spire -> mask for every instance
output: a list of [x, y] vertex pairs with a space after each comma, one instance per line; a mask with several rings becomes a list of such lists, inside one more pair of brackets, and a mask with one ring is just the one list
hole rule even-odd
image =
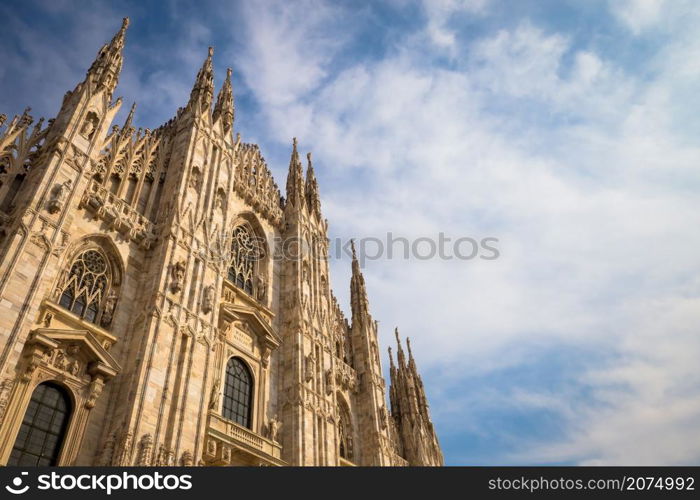
[[390, 372], [391, 382], [389, 390], [390, 395], [391, 413], [397, 427], [398, 436], [401, 441], [403, 457], [407, 459], [410, 465], [421, 465], [438, 466], [443, 464], [443, 457], [437, 437], [430, 416], [423, 383], [418, 373], [413, 355], [409, 338], [406, 339], [409, 358], [408, 367], [405, 363], [405, 359], [399, 335], [398, 328], [395, 328], [395, 335], [398, 348], [398, 368], [394, 367], [392, 359]]
[[355, 250], [354, 240], [351, 240], [352, 258], [351, 293], [351, 298], [352, 320], [354, 324], [356, 320], [364, 318], [371, 320], [369, 312], [369, 306], [365, 282]]
[[224, 131], [227, 132], [231, 130], [234, 119], [235, 109], [231, 79], [232, 72], [232, 68], [227, 68], [227, 75], [223, 85], [217, 97], [216, 104], [213, 113], [213, 121], [216, 121], [220, 116], [223, 121]]
[[126, 30], [129, 24], [129, 18], [125, 17], [119, 30], [108, 44], [103, 45], [89, 69], [87, 73], [86, 81], [93, 85], [96, 91], [104, 89], [110, 99], [114, 90], [117, 85], [123, 62], [122, 51], [124, 47]]
[[212, 103], [214, 89], [213, 78], [213, 47], [209, 47], [207, 57], [204, 62], [197, 75], [189, 100], [188, 107], [193, 106], [198, 106], [201, 111], [209, 111]]
[[413, 357], [412, 351], [411, 349], [410, 338], [406, 338], [407, 347], [409, 355], [409, 360], [408, 365], [409, 369], [413, 372], [415, 376], [418, 376], [417, 370], [414, 358]]
[[405, 369], [405, 355], [401, 343], [399, 335], [398, 327], [396, 327], [394, 332], [397, 343], [397, 361], [400, 369]]
[[122, 133], [126, 135], [130, 134], [133, 130], [133, 120], [135, 112], [136, 106], [136, 102], [134, 102], [131, 107], [124, 124], [122, 128]]
[[303, 205], [304, 195], [304, 183], [302, 167], [299, 157], [297, 147], [297, 139], [293, 137], [293, 149], [290, 160], [289, 169], [286, 188], [287, 202], [298, 208]]
[[310, 152], [307, 155], [308, 166], [307, 168], [305, 192], [307, 205], [311, 211], [320, 217], [321, 216], [319, 189], [312, 163], [312, 156]]

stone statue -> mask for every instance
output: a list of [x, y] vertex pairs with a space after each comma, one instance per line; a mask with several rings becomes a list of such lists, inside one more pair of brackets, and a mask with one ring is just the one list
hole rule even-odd
[[88, 117], [83, 124], [80, 133], [83, 137], [90, 139], [95, 129], [95, 123], [94, 123], [92, 118]]
[[117, 295], [115, 291], [111, 290], [108, 294], [105, 300], [104, 307], [101, 320], [101, 325], [106, 327], [110, 325], [112, 321], [117, 299]]
[[261, 302], [265, 300], [266, 294], [266, 290], [267, 284], [265, 279], [263, 275], [258, 275], [256, 279], [257, 280], [256, 287], [256, 292], [257, 300], [261, 301]]
[[267, 429], [267, 437], [271, 440], [277, 442], [279, 441], [279, 433], [281, 429], [282, 425], [281, 421], [278, 420], [277, 416], [269, 418]]
[[326, 392], [330, 395], [333, 391], [333, 384], [334, 386], [333, 374], [332, 369], [329, 368], [325, 373], [325, 378]]
[[185, 266], [186, 268], [184, 261], [179, 261], [171, 266], [171, 276], [172, 280], [171, 285], [171, 291], [174, 293], [178, 293], [181, 291], [184, 284]]
[[220, 397], [220, 380], [216, 379], [212, 389], [209, 406], [209, 409], [214, 410], [218, 409], [219, 405]]
[[58, 184], [52, 189], [50, 198], [47, 205], [47, 210], [52, 214], [56, 213], [62, 209], [66, 199], [72, 188], [72, 179], [68, 179], [60, 184]]
[[312, 380], [314, 374], [315, 364], [315, 360], [312, 352], [305, 357], [305, 375], [304, 377], [306, 382]]
[[214, 285], [210, 285], [205, 288], [203, 292], [202, 305], [202, 310], [206, 315], [213, 309], [214, 295]]

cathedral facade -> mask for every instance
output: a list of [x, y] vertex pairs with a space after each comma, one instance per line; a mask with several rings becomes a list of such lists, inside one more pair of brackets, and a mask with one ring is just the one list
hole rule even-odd
[[134, 106], [122, 126], [111, 123], [123, 102], [112, 97], [120, 75], [128, 18], [119, 30], [99, 51], [84, 80], [66, 94], [56, 118], [34, 122], [28, 111], [10, 121], [0, 114], [0, 465], [265, 465], [372, 466], [443, 465], [443, 456], [430, 418], [425, 392], [408, 343], [406, 355], [397, 336], [396, 362], [391, 358], [389, 395], [382, 373], [376, 323], [371, 317], [364, 279], [353, 249], [350, 320], [346, 318], [329, 286], [327, 222], [322, 216], [319, 190], [309, 153], [305, 173], [294, 139], [284, 197], [277, 187], [257, 145], [244, 143], [234, 131], [234, 102], [230, 71], [215, 97], [211, 48], [195, 80], [188, 102], [171, 120], [154, 130], [134, 130]]

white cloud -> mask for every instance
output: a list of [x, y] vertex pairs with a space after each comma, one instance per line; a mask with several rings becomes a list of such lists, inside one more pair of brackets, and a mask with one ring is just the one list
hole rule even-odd
[[272, 106], [287, 105], [294, 103], [317, 86], [327, 73], [326, 65], [334, 51], [349, 32], [329, 32], [329, 27], [342, 21], [342, 10], [325, 2], [313, 0], [292, 3], [277, 1], [266, 3], [266, 8], [262, 9], [256, 4], [245, 4], [243, 9], [246, 46], [240, 61], [245, 70], [245, 82], [263, 104]]
[[667, 0], [615, 0], [611, 2], [611, 6], [614, 13], [626, 27], [636, 34], [640, 34], [641, 32], [654, 26], [660, 21], [664, 10], [667, 5]]

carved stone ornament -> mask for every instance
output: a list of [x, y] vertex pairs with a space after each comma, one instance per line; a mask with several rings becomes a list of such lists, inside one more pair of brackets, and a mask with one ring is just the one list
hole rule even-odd
[[48, 213], [54, 214], [61, 211], [72, 188], [72, 180], [68, 179], [62, 183], [55, 186], [51, 191], [50, 197], [47, 206]]
[[170, 287], [172, 292], [176, 294], [182, 290], [184, 283], [184, 279], [186, 266], [184, 261], [179, 261], [171, 266], [171, 283]]
[[203, 289], [202, 306], [202, 310], [206, 315], [212, 311], [214, 302], [214, 288], [213, 284], [208, 286]]

